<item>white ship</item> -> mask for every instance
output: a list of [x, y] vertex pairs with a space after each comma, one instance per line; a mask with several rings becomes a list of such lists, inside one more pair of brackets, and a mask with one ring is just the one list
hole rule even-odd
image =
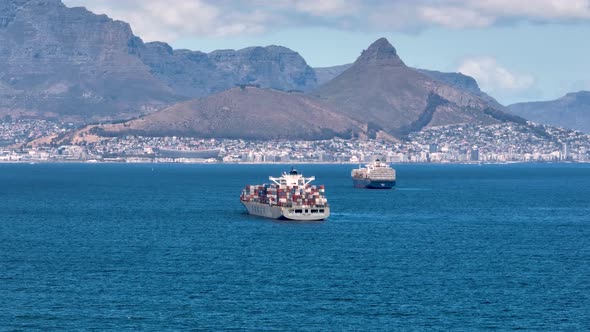
[[352, 170], [351, 175], [353, 181], [353, 185], [358, 188], [381, 189], [390, 189], [396, 185], [396, 172], [389, 164], [382, 162], [378, 159], [377, 160], [366, 165], [366, 167], [360, 167], [357, 169]]
[[316, 221], [323, 220], [329, 217], [330, 213], [330, 209], [325, 194], [325, 189], [323, 185], [311, 185], [310, 183], [315, 180], [315, 177], [306, 178], [296, 170], [292, 169], [289, 173], [284, 172], [281, 177], [268, 177], [272, 184], [256, 185], [249, 185], [244, 188], [240, 197], [240, 200], [250, 214], [275, 219], [283, 219], [301, 221]]

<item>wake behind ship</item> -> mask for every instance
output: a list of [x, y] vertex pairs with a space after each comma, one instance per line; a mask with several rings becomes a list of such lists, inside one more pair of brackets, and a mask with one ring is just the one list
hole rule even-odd
[[273, 177], [268, 178], [274, 183], [259, 185], [249, 185], [244, 188], [240, 197], [240, 200], [247, 209], [250, 214], [275, 219], [283, 219], [301, 221], [316, 221], [323, 220], [329, 217], [330, 213], [330, 209], [325, 194], [325, 189], [323, 185], [311, 185], [310, 183], [315, 180], [315, 177], [306, 178], [296, 170], [292, 169], [289, 173], [283, 172], [282, 176], [277, 178]]
[[366, 167], [360, 167], [357, 169], [352, 170], [351, 174], [354, 186], [358, 188], [381, 189], [390, 189], [395, 186], [396, 180], [396, 171], [387, 164], [377, 159], [377, 160], [366, 165]]

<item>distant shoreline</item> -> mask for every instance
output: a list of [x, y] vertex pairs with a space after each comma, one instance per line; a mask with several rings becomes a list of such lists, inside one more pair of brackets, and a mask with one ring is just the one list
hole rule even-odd
[[[357, 162], [353, 163], [349, 162], [204, 162], [135, 162], [113, 161], [95, 161], [91, 162], [85, 161], [7, 161], [1, 160], [0, 164], [40, 165], [45, 164], [117, 164], [140, 165], [349, 165], [353, 166], [358, 165], [363, 165], [369, 162]], [[475, 166], [492, 165], [535, 164], [590, 164], [590, 161], [532, 161], [528, 162], [520, 161], [511, 161], [507, 162], [389, 162], [390, 165], [471, 165]]]

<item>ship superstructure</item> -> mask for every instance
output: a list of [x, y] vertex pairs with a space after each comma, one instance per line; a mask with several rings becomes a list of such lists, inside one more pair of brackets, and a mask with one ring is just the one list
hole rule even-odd
[[290, 172], [285, 172], [279, 177], [269, 177], [269, 180], [273, 183], [260, 185], [249, 185], [244, 188], [240, 197], [240, 200], [247, 209], [250, 214], [275, 219], [284, 219], [302, 221], [316, 221], [326, 219], [330, 214], [330, 209], [325, 194], [325, 188], [322, 184], [318, 186], [310, 184], [316, 177], [305, 177], [293, 168]]
[[360, 167], [357, 169], [352, 170], [351, 174], [354, 186], [358, 188], [381, 189], [390, 189], [396, 185], [396, 173], [395, 169], [391, 168], [389, 164], [382, 162], [378, 159], [373, 162], [366, 165], [366, 167]]

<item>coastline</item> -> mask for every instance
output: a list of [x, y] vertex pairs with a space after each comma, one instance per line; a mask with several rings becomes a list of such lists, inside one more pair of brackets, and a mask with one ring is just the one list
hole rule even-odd
[[[356, 166], [360, 164], [365, 164], [366, 162], [359, 163], [357, 162], [322, 162], [304, 161], [282, 162], [216, 162], [207, 161], [175, 162], [147, 162], [143, 161], [139, 162], [129, 161], [99, 161], [95, 160], [91, 161], [77, 160], [36, 161], [12, 161], [0, 160], [0, 164], [40, 165], [43, 164], [121, 164], [152, 165], [156, 164], [169, 165], [233, 165], [349, 165]], [[538, 164], [590, 164], [590, 161], [508, 161], [506, 162], [390, 162], [389, 165], [471, 165], [476, 166], [491, 165]]]

